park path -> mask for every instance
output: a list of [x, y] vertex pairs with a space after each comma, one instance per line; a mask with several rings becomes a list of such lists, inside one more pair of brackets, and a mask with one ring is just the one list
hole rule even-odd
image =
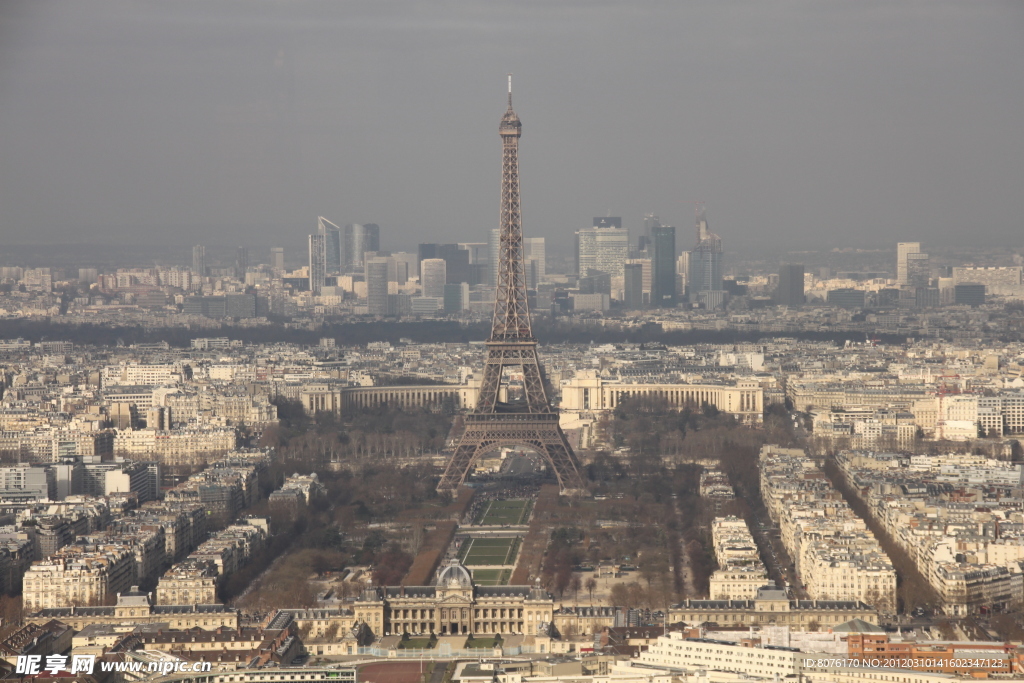
[[[691, 560], [688, 549], [685, 535], [680, 533], [679, 536], [679, 542], [681, 545], [682, 573], [684, 588], [684, 592], [687, 597], [692, 599], [698, 597], [695, 586]], [[673, 506], [680, 529], [685, 527], [682, 512], [680, 508], [678, 499], [673, 501]]]

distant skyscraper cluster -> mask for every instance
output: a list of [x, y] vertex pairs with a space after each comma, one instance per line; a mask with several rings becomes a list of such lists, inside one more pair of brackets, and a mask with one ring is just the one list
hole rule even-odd
[[628, 310], [646, 307], [674, 307], [684, 300], [708, 308], [722, 308], [728, 295], [723, 286], [722, 257], [722, 239], [708, 229], [706, 216], [702, 208], [696, 217], [697, 240], [692, 252], [678, 252], [676, 227], [662, 224], [659, 217], [652, 213], [644, 213], [641, 233], [633, 247], [630, 243], [629, 231], [623, 227], [621, 217], [595, 217], [592, 227], [575, 231], [575, 260], [580, 292], [587, 295], [601, 286], [601, 276], [608, 277], [610, 297], [621, 301]]

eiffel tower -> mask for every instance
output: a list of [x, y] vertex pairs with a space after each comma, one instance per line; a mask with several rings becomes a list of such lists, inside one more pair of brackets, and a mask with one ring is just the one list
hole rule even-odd
[[[466, 416], [464, 432], [438, 485], [438, 492], [453, 491], [462, 483], [477, 460], [485, 453], [503, 445], [522, 445], [536, 451], [546, 459], [556, 476], [563, 494], [581, 494], [584, 488], [580, 464], [560, 427], [558, 412], [549, 404], [543, 370], [537, 358], [537, 342], [532, 333], [526, 290], [518, 163], [518, 140], [521, 136], [522, 125], [512, 107], [511, 80], [509, 75], [508, 108], [499, 125], [499, 133], [503, 142], [503, 162], [500, 219], [500, 240], [495, 303], [491, 334], [486, 343], [487, 357], [476, 409]], [[502, 378], [506, 368], [521, 368], [524, 381], [522, 398], [507, 402], [502, 401]]]

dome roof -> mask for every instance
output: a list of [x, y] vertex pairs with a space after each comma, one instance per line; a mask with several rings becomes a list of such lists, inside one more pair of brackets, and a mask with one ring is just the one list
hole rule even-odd
[[436, 583], [436, 587], [467, 588], [472, 587], [472, 578], [470, 572], [456, 559], [452, 559], [439, 573]]

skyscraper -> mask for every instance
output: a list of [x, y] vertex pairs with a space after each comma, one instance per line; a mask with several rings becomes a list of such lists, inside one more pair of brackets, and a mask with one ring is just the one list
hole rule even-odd
[[201, 245], [196, 245], [193, 247], [192, 258], [193, 262], [192, 269], [195, 274], [200, 277], [204, 277], [206, 274], [206, 261], [205, 246]]
[[244, 282], [246, 273], [249, 267], [249, 256], [248, 249], [241, 246], [237, 248], [236, 254], [235, 273], [236, 278]]
[[446, 274], [448, 283], [454, 283], [469, 282], [472, 278], [472, 272], [469, 259], [469, 251], [460, 248], [458, 244], [447, 244], [423, 243], [418, 246], [418, 253], [420, 261], [428, 259], [443, 259], [446, 263]]
[[671, 307], [676, 305], [676, 266], [675, 226], [658, 226], [652, 228], [653, 266], [651, 304], [657, 307]]
[[364, 254], [369, 251], [376, 252], [380, 250], [379, 226], [373, 223], [363, 224], [353, 224], [346, 225], [343, 236], [342, 247], [344, 270], [348, 272], [359, 272], [363, 267]]
[[696, 222], [697, 234], [697, 243], [690, 256], [689, 267], [689, 295], [691, 301], [699, 301], [701, 292], [722, 290], [722, 274], [721, 270], [722, 250], [722, 242], [720, 237], [709, 230], [705, 211], [702, 206], [698, 211]]
[[576, 232], [578, 273], [580, 277], [586, 276], [591, 269], [605, 273], [613, 277], [622, 277], [624, 264], [629, 256], [629, 237], [628, 230], [623, 229], [621, 217], [594, 217], [593, 227], [580, 230]]
[[631, 263], [627, 263], [624, 267], [624, 304], [627, 309], [634, 310], [643, 308], [643, 264], [635, 262]]
[[326, 272], [330, 274], [338, 274], [343, 272], [343, 257], [342, 232], [341, 228], [321, 215], [317, 220], [317, 233], [325, 236], [326, 252]]
[[523, 237], [523, 245], [525, 265], [530, 287], [535, 288], [540, 281], [544, 279], [546, 272], [546, 249], [544, 237]]
[[931, 273], [930, 266], [930, 259], [928, 254], [919, 252], [906, 253], [905, 265], [906, 279], [905, 285], [913, 287], [929, 287]]
[[596, 261], [595, 269], [615, 277], [622, 276], [625, 262], [629, 255], [629, 235], [628, 230], [622, 228], [622, 222], [621, 217], [595, 217], [593, 221], [593, 227], [596, 231], [595, 237]]
[[776, 304], [792, 307], [797, 307], [803, 305], [805, 296], [804, 283], [805, 267], [800, 264], [787, 264], [780, 267], [775, 300]]
[[309, 236], [309, 289], [315, 295], [319, 295], [325, 282], [326, 272], [326, 236], [322, 234], [313, 234]]
[[445, 260], [440, 258], [431, 258], [423, 260], [420, 264], [422, 293], [424, 297], [431, 297], [444, 298], [444, 287], [447, 277]]
[[363, 224], [364, 234], [364, 250], [367, 251], [380, 252], [380, 229], [378, 224], [372, 223]]
[[368, 314], [380, 316], [388, 314], [388, 273], [389, 259], [385, 257], [368, 258], [365, 264], [365, 275], [367, 296]]
[[901, 242], [897, 244], [897, 285], [908, 285], [907, 260], [908, 255], [914, 253], [920, 253], [920, 242]]
[[284, 269], [284, 247], [271, 247], [271, 267], [275, 269], [282, 270]]
[[419, 272], [418, 265], [419, 262], [416, 254], [405, 252], [395, 252], [391, 254], [390, 260], [393, 265], [394, 272], [389, 274], [389, 280], [396, 282], [401, 285], [405, 284], [409, 278], [418, 277]]
[[689, 281], [689, 268], [691, 252], [683, 250], [678, 256], [676, 261], [677, 281], [677, 298], [680, 300], [687, 296], [687, 289]]
[[638, 242], [639, 251], [643, 251], [651, 244], [653, 235], [653, 229], [661, 225], [660, 218], [656, 215], [652, 213], [645, 213], [643, 217], [643, 231]]
[[469, 299], [469, 285], [466, 283], [453, 283], [444, 285], [444, 301], [443, 306], [445, 313], [456, 314], [460, 313], [468, 307]]

